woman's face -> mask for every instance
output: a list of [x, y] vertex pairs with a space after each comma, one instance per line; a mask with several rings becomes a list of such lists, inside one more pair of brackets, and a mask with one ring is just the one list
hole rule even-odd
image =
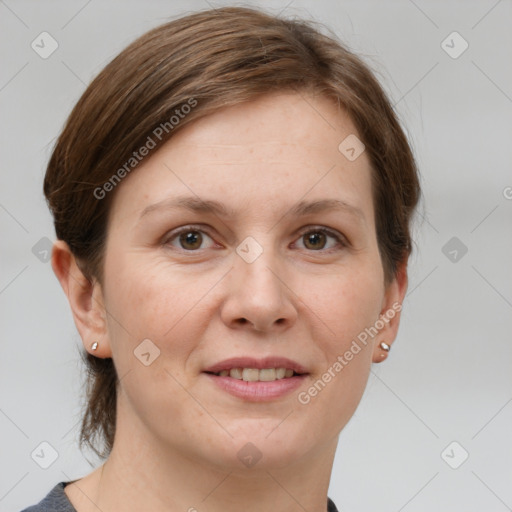
[[[403, 298], [405, 280], [386, 286], [376, 236], [369, 161], [365, 152], [354, 160], [351, 151], [340, 152], [339, 145], [348, 136], [357, 133], [349, 118], [326, 99], [292, 93], [268, 95], [259, 100], [228, 108], [189, 125], [137, 168], [117, 188], [109, 222], [102, 299], [106, 312], [105, 332], [99, 344], [109, 346], [120, 378], [119, 425], [157, 449], [180, 453], [214, 467], [237, 468], [256, 463], [261, 467], [283, 467], [300, 459], [307, 460], [331, 448], [360, 401], [372, 363], [381, 357], [380, 341], [391, 342], [395, 337], [399, 314], [390, 322], [378, 322], [379, 333], [372, 337], [368, 330]], [[292, 367], [295, 363], [305, 375], [265, 382], [252, 382], [205, 373], [210, 367]], [[245, 371], [244, 378], [274, 379], [283, 373]], [[250, 358], [257, 361], [235, 361], [215, 366], [231, 358]]]

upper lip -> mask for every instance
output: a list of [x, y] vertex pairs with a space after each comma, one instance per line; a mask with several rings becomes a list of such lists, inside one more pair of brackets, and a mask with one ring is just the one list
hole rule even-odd
[[225, 370], [229, 370], [233, 368], [251, 368], [258, 369], [281, 368], [291, 369], [300, 374], [308, 373], [306, 369], [303, 366], [296, 362], [287, 358], [276, 356], [269, 356], [264, 358], [244, 357], [236, 357], [224, 360], [217, 363], [204, 369], [203, 372], [212, 372], [216, 373]]

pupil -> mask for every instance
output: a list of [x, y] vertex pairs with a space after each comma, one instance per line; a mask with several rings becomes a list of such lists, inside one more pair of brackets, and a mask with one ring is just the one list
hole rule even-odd
[[196, 248], [201, 245], [202, 238], [200, 234], [198, 232], [192, 231], [181, 235], [180, 237], [181, 241], [184, 245], [190, 245], [194, 246], [191, 248]]
[[325, 238], [325, 234], [321, 233], [315, 233], [307, 236], [307, 243], [312, 245], [314, 249], [320, 247], [318, 246], [323, 246], [323, 243]]

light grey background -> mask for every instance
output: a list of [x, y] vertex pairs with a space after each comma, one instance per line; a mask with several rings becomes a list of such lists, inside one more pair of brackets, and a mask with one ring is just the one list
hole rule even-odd
[[[329, 492], [339, 509], [347, 512], [388, 511], [512, 511], [512, 122], [512, 1], [504, 0], [429, 2], [425, 0], [367, 1], [322, 0], [315, 1], [238, 2], [238, 5], [260, 5], [272, 12], [311, 18], [325, 23], [371, 64], [391, 97], [410, 136], [422, 174], [424, 203], [413, 233], [418, 247], [410, 263], [410, 282], [400, 333], [387, 362], [374, 366], [366, 392], [353, 419], [341, 434]], [[0, 360], [0, 511], [18, 510], [41, 499], [59, 481], [79, 478], [93, 470], [76, 446], [83, 380], [77, 350], [80, 341], [66, 299], [49, 265], [39, 260], [31, 249], [44, 237], [54, 240], [53, 225], [42, 194], [42, 180], [52, 145], [71, 109], [87, 85], [106, 63], [133, 39], [172, 16], [229, 2], [183, 1], [26, 1], [0, 0], [0, 92], [1, 126], [0, 204], [1, 250], [0, 301], [2, 356]], [[42, 59], [30, 46], [42, 31], [48, 31], [60, 46], [48, 59]], [[42, 469], [30, 456], [43, 440], [51, 444], [60, 456], [48, 469]], [[448, 55], [461, 49], [464, 41], [446, 37], [456, 30], [470, 47], [456, 59]], [[469, 250], [464, 256], [458, 248], [441, 249], [454, 236]], [[459, 464], [464, 449], [470, 456], [457, 470], [449, 466]]]

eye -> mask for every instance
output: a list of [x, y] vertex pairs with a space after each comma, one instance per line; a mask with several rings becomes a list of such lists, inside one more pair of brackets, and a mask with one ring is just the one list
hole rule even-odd
[[[329, 250], [337, 247], [335, 246], [344, 247], [347, 245], [341, 236], [332, 231], [325, 228], [310, 228], [301, 234], [300, 240], [304, 240], [303, 247], [314, 251]], [[332, 239], [329, 245], [328, 239]]]
[[173, 233], [166, 239], [164, 243], [188, 251], [195, 251], [199, 249], [203, 249], [206, 247], [201, 247], [204, 241], [208, 239], [213, 242], [210, 236], [200, 229], [194, 226], [186, 226]]
[[[214, 244], [213, 240], [201, 227], [190, 225], [178, 229], [170, 234], [164, 241], [164, 245], [169, 245], [188, 252], [194, 252], [202, 249], [213, 248]], [[323, 251], [328, 252], [333, 249], [346, 247], [347, 243], [343, 237], [335, 232], [323, 227], [309, 227], [307, 231], [303, 231], [298, 242], [299, 248], [303, 248], [317, 252]], [[209, 239], [210, 245], [205, 247], [202, 243], [208, 243]], [[303, 239], [302, 247], [299, 243]]]

